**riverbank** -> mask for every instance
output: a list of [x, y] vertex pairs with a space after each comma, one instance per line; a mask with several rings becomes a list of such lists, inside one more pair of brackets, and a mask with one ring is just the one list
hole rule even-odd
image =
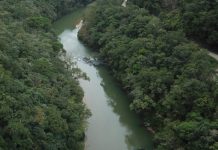
[[[84, 7], [77, 9], [71, 13], [69, 13], [53, 23], [53, 28], [54, 28], [56, 33], [59, 34], [65, 29], [68, 28], [68, 29], [72, 29], [76, 27], [76, 26], [81, 20], [85, 20], [86, 16], [88, 16], [88, 15], [92, 9], [96, 9], [94, 7], [96, 6], [96, 2], [91, 2], [93, 3], [89, 4], [85, 7]], [[61, 20], [62, 20], [62, 22], [58, 21]]]
[[[173, 30], [166, 27], [166, 22], [155, 16], [148, 13], [146, 9], [140, 8], [135, 5], [129, 4], [127, 8], [117, 5], [115, 1], [110, 2], [99, 5], [97, 9], [92, 16], [80, 33], [80, 38], [88, 45], [96, 48], [102, 58], [105, 59], [114, 75], [122, 84], [131, 97], [131, 101], [130, 108], [143, 117], [142, 121], [146, 124], [150, 124], [155, 131], [154, 137], [155, 149], [189, 149], [190, 147], [194, 149], [209, 149], [208, 145], [212, 146], [216, 146], [215, 137], [210, 134], [212, 130], [216, 130], [216, 127], [210, 124], [217, 124], [216, 117], [216, 110], [218, 95], [214, 94], [218, 88], [215, 76], [215, 71], [217, 67], [217, 63], [208, 56], [208, 52], [196, 44], [186, 38], [184, 33], [180, 30]], [[207, 135], [214, 141], [210, 143], [208, 140], [202, 140], [208, 144], [204, 145], [194, 144], [202, 141], [198, 140]], [[203, 121], [204, 131], [199, 129]], [[147, 120], [148, 116], [152, 116], [152, 120]], [[205, 100], [205, 105], [201, 105]], [[188, 138], [188, 142], [185, 140]]]
[[63, 47], [66, 51], [66, 55], [71, 58], [76, 63], [78, 68], [85, 73], [89, 77], [89, 81], [85, 80], [79, 80], [80, 84], [83, 89], [84, 93], [84, 101], [88, 107], [91, 111], [92, 115], [88, 120], [88, 125], [86, 133], [86, 150], [112, 150], [110, 149], [129, 150], [143, 148], [147, 150], [151, 150], [152, 148], [151, 139], [145, 128], [141, 124], [139, 117], [129, 109], [129, 101], [126, 95], [121, 89], [118, 83], [113, 78], [108, 70], [103, 66], [98, 67], [91, 65], [85, 61], [76, 58], [88, 58], [93, 59], [96, 55], [93, 51], [86, 47], [77, 39], [78, 29], [75, 29], [71, 22], [79, 19], [73, 16], [70, 19], [68, 15], [67, 17], [68, 19], [64, 18], [56, 23], [57, 26], [53, 27], [59, 31], [64, 29], [59, 36], [60, 41], [63, 45]]

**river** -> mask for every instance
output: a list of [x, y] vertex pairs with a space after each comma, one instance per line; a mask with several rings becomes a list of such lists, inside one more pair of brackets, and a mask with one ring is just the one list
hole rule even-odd
[[80, 58], [87, 57], [94, 57], [95, 53], [86, 47], [78, 40], [77, 36], [79, 29], [76, 29], [75, 26], [83, 17], [83, 13], [87, 9], [81, 9], [73, 13], [62, 18], [54, 23], [54, 28], [59, 35], [59, 39], [67, 53], [67, 57], [71, 58], [76, 62], [78, 67], [88, 76], [90, 80], [86, 80], [80, 79], [79, 82], [84, 92], [84, 101], [87, 106], [91, 111], [92, 115], [88, 120], [88, 127], [86, 133], [85, 150], [135, 150], [142, 149], [151, 150], [151, 139], [146, 131], [137, 115], [129, 110], [129, 101], [127, 95], [122, 90], [116, 80], [112, 76], [107, 68], [103, 66], [96, 67], [85, 62]]

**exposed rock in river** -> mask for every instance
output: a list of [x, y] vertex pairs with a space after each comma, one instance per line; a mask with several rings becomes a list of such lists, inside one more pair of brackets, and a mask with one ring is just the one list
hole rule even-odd
[[121, 6], [126, 7], [127, 5], [127, 1], [129, 0], [124, 0]]
[[81, 20], [76, 26], [76, 28], [80, 30], [82, 28], [83, 24], [83, 20]]

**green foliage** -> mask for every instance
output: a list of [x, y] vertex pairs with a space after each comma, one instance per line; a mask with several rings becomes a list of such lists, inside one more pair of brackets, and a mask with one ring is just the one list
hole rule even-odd
[[186, 34], [188, 37], [207, 45], [213, 48], [217, 48], [218, 44], [217, 42], [218, 40], [218, 1], [214, 0], [181, 0], [183, 1], [175, 0], [131, 0], [132, 2], [133, 3], [142, 8], [146, 8], [150, 13], [160, 17], [163, 22], [164, 26], [168, 30], [184, 30]]
[[[75, 67], [71, 69], [67, 68], [67, 63], [59, 59], [59, 56], [63, 54], [63, 50], [62, 46], [58, 41], [55, 34], [51, 30], [51, 22], [64, 12], [56, 12], [61, 3], [71, 3], [79, 5], [85, 5], [87, 1], [79, 2], [65, 0], [61, 1], [21, 0], [1, 0], [0, 3], [0, 89], [0, 149], [9, 150], [33, 150], [50, 149], [54, 150], [63, 149], [65, 150], [70, 149], [78, 150], [83, 148], [85, 124], [85, 121], [90, 114], [82, 101], [83, 93], [76, 80], [72, 77], [81, 74]], [[73, 7], [68, 6], [69, 9]]]
[[160, 13], [161, 7], [161, 0], [145, 0], [147, 1], [143, 0], [129, 0], [131, 1], [136, 5], [137, 5], [142, 8], [146, 8], [148, 10], [153, 14], [157, 14], [156, 15]]
[[194, 37], [199, 40], [203, 41], [209, 45], [218, 47], [218, 1], [214, 0], [209, 1], [207, 0], [200, 0], [202, 1], [197, 0], [193, 0], [191, 1], [184, 2], [184, 6], [182, 9], [182, 21], [184, 25], [184, 28], [187, 34], [188, 35]]
[[44, 17], [30, 17], [32, 18], [28, 18], [27, 22], [28, 26], [32, 27], [33, 28], [38, 28], [36, 29], [41, 28], [47, 30], [51, 27], [51, 24], [49, 19]]
[[[173, 10], [168, 13], [161, 10], [160, 18], [149, 14], [147, 10], [128, 3], [128, 7], [124, 8], [119, 5], [109, 5], [100, 3], [86, 22], [79, 34], [79, 38], [89, 45], [98, 49], [101, 56], [111, 68], [114, 75], [122, 84], [132, 99], [130, 106], [131, 109], [143, 116], [145, 121], [151, 123], [156, 132], [154, 137], [155, 149], [162, 150], [168, 149], [207, 150], [216, 148], [218, 115], [217, 111], [217, 78], [214, 72], [218, 65], [207, 54], [206, 50], [191, 42], [185, 36], [182, 27], [180, 10]], [[148, 120], [146, 116], [151, 116], [152, 120]], [[149, 1], [143, 1], [147, 6]], [[162, 10], [164, 8], [160, 2]], [[142, 1], [135, 1], [137, 3]]]

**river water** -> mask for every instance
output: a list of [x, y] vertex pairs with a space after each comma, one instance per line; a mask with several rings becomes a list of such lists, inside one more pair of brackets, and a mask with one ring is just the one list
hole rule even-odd
[[79, 82], [84, 92], [84, 101], [91, 112], [92, 116], [88, 120], [88, 127], [86, 133], [85, 150], [137, 150], [141, 148], [148, 150], [152, 149], [151, 148], [151, 143], [150, 138], [144, 127], [142, 127], [140, 120], [136, 114], [129, 110], [129, 101], [127, 96], [122, 90], [115, 79], [111, 75], [109, 70], [105, 67], [101, 66], [96, 67], [85, 62], [80, 58], [87, 57], [94, 57], [95, 53], [90, 50], [86, 47], [78, 40], [77, 36], [79, 29], [74, 28], [76, 24], [82, 19], [83, 15], [82, 15], [85, 9], [83, 9], [66, 16], [54, 23], [54, 28], [59, 34], [59, 39], [67, 53], [67, 57], [71, 58], [76, 62], [78, 67], [88, 76], [90, 80], [84, 80], [80, 79]]

